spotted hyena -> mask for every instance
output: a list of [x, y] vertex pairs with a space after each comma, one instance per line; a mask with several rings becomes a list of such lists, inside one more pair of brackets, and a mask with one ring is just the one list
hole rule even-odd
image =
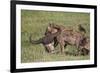
[[[55, 37], [56, 41], [54, 41], [55, 48], [56, 47], [58, 43], [60, 46], [61, 52], [64, 53], [64, 47], [68, 45], [75, 45], [78, 49], [80, 46], [80, 42], [83, 40], [84, 36], [81, 32], [80, 34], [80, 31], [73, 31], [75, 30], [68, 28], [64, 28], [66, 27], [54, 24], [50, 24], [52, 25], [48, 26], [46, 33], [47, 34], [48, 33], [52, 33], [50, 34], [54, 33], [56, 32], [54, 31], [59, 32], [57, 29], [57, 28], [61, 29], [61, 33], [57, 36], [56, 35], [56, 39]], [[81, 28], [82, 28], [82, 27], [81, 26]], [[80, 49], [79, 48], [79, 50], [80, 50]]]

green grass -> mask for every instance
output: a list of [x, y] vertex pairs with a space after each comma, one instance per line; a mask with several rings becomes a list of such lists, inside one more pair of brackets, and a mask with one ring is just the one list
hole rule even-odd
[[[59, 25], [62, 25], [66, 27], [69, 26], [73, 27], [73, 29], [77, 30], [77, 26], [78, 24], [82, 24], [82, 25], [86, 30], [87, 31], [86, 35], [89, 36], [90, 34], [90, 14], [88, 13], [84, 13], [68, 12], [57, 12], [43, 11], [39, 11], [25, 10], [21, 10], [21, 61], [22, 63], [33, 62], [37, 62], [54, 61], [60, 61], [77, 60], [84, 60], [89, 59], [90, 56], [89, 55], [85, 56], [75, 56], [63, 54], [48, 54], [45, 50], [44, 46], [41, 44], [36, 45], [32, 45], [29, 41], [29, 37], [31, 33], [33, 36], [33, 40], [38, 39], [44, 36], [45, 31], [47, 27], [50, 22], [53, 22]], [[76, 49], [76, 47], [74, 46], [68, 46], [65, 48], [65, 52], [66, 50], [72, 53], [74, 53]], [[58, 45], [55, 49], [59, 50], [59, 46]]]

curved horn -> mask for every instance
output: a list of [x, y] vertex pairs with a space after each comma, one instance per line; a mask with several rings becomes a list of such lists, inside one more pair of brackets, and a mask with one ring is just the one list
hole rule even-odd
[[38, 44], [42, 43], [42, 39], [41, 38], [38, 40], [32, 40], [32, 35], [30, 35], [29, 39], [30, 43], [34, 44]]

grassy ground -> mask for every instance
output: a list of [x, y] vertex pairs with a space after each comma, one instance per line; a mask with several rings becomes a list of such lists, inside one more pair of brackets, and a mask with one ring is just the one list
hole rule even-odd
[[[90, 28], [90, 15], [87, 13], [83, 13], [67, 12], [60, 12], [40, 11], [23, 10], [21, 12], [21, 61], [22, 63], [31, 62], [37, 62], [54, 61], [62, 61], [60, 60], [64, 61], [67, 60], [65, 61], [72, 60], [84, 60], [89, 59], [90, 56], [89, 55], [85, 56], [75, 56], [63, 54], [48, 54], [45, 50], [44, 46], [41, 44], [36, 45], [32, 45], [29, 41], [29, 37], [31, 33], [33, 36], [33, 40], [38, 39], [44, 36], [44, 33], [46, 28], [50, 22], [53, 22], [59, 24], [57, 25], [62, 25], [66, 27], [69, 26], [73, 27], [73, 29], [77, 30], [77, 26], [78, 24], [82, 24], [82, 25], [86, 30], [87, 31], [86, 35], [89, 36]], [[66, 50], [72, 53], [74, 53], [76, 48], [75, 46], [68, 46], [65, 48], [65, 52]], [[59, 46], [58, 45], [55, 49], [59, 50]]]

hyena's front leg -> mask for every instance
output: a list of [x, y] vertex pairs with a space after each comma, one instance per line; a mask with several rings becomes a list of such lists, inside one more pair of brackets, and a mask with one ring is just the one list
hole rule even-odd
[[57, 40], [60, 46], [60, 52], [63, 53], [64, 53], [64, 49], [65, 43], [63, 39], [62, 35], [58, 35], [60, 36], [57, 36]]
[[58, 44], [57, 38], [55, 36], [54, 41], [54, 46], [55, 48]]
[[64, 48], [65, 42], [63, 41], [64, 42], [60, 42], [60, 45], [61, 53], [64, 53]]

